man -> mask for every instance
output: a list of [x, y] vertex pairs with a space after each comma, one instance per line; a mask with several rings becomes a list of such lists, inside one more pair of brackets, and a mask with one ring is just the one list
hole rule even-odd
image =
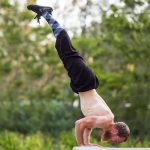
[[126, 141], [129, 135], [130, 131], [128, 127], [125, 123], [121, 122], [114, 122], [114, 116], [110, 109], [105, 102], [98, 94], [96, 90], [99, 84], [98, 80], [96, 76], [92, 71], [91, 69], [87, 67], [83, 59], [72, 45], [72, 44], [69, 37], [67, 33], [52, 16], [52, 11], [54, 10], [50, 7], [47, 7], [35, 5], [29, 5], [27, 8], [38, 14], [37, 15], [36, 18], [37, 18], [39, 23], [39, 21], [41, 16], [45, 18], [48, 23], [52, 28], [54, 35], [56, 38], [56, 44], [55, 46], [57, 50], [59, 56], [63, 63], [65, 68], [67, 71], [71, 81], [70, 84], [71, 87], [74, 92], [79, 94], [80, 99], [81, 109], [85, 117], [81, 119], [76, 121], [75, 130], [76, 128], [76, 138], [79, 145], [92, 145], [94, 144], [90, 144], [90, 135], [93, 128], [99, 128], [103, 130], [103, 134], [102, 139], [113, 143], [120, 143]]

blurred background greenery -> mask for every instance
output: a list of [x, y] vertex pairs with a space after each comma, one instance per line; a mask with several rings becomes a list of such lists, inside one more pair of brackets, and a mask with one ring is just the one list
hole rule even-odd
[[[34, 26], [31, 21], [35, 15], [26, 9], [26, 4], [36, 3], [36, 0], [27, 0], [21, 9], [20, 2], [15, 0], [1, 0], [0, 3], [0, 150], [46, 150], [50, 149], [69, 150], [77, 144], [74, 137], [74, 122], [82, 116], [79, 105], [79, 97], [70, 90], [69, 83], [69, 79], [58, 56], [54, 47], [54, 39], [47, 36], [53, 34], [46, 23]], [[76, 6], [79, 12], [78, 21], [79, 25], [75, 28], [70, 26], [68, 29], [72, 36], [72, 42], [84, 58], [88, 65], [92, 68], [99, 78], [100, 84], [98, 92], [106, 101], [114, 113], [116, 121], [124, 121], [131, 127], [131, 135], [128, 142], [118, 145], [111, 145], [106, 143], [102, 143], [103, 146], [132, 147], [150, 147], [150, 95], [150, 51], [148, 50], [150, 47], [150, 0], [120, 0], [121, 5], [120, 7], [114, 4], [110, 5], [109, 10], [106, 10], [100, 1], [84, 0], [85, 4], [81, 7], [77, 5], [81, 2], [77, 0], [70, 0], [70, 6]], [[92, 141], [100, 144], [100, 133], [97, 129], [92, 136]], [[95, 8], [99, 15], [99, 19], [95, 19], [93, 12]], [[88, 17], [92, 18], [91, 23], [87, 25], [86, 21]], [[57, 12], [59, 8], [56, 1], [54, 8]], [[65, 10], [61, 10], [60, 14], [63, 19]]]

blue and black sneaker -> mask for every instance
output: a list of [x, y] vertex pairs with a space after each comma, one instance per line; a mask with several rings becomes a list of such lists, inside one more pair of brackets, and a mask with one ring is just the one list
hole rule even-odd
[[48, 12], [48, 13], [52, 14], [53, 8], [45, 6], [33, 5], [29, 5], [27, 6], [28, 10], [30, 10], [38, 14], [36, 15], [35, 20], [37, 18], [38, 23], [40, 23], [40, 21], [38, 20], [40, 20], [42, 15], [44, 12]]

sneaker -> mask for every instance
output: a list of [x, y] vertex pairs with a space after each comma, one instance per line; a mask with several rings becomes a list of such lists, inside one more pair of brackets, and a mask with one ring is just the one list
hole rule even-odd
[[41, 17], [44, 12], [48, 12], [48, 13], [52, 14], [53, 9], [50, 7], [43, 6], [35, 5], [29, 5], [28, 4], [27, 9], [32, 11], [38, 14], [36, 16], [34, 19], [38, 18], [37, 19], [38, 23], [40, 23], [40, 21]]

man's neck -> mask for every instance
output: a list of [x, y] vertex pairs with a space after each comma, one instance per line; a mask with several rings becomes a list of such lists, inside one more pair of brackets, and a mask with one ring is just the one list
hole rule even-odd
[[111, 121], [113, 122], [108, 125], [110, 126], [108, 126], [104, 129], [102, 130], [107, 131], [111, 131], [111, 130], [115, 123], [114, 124], [114, 120]]

